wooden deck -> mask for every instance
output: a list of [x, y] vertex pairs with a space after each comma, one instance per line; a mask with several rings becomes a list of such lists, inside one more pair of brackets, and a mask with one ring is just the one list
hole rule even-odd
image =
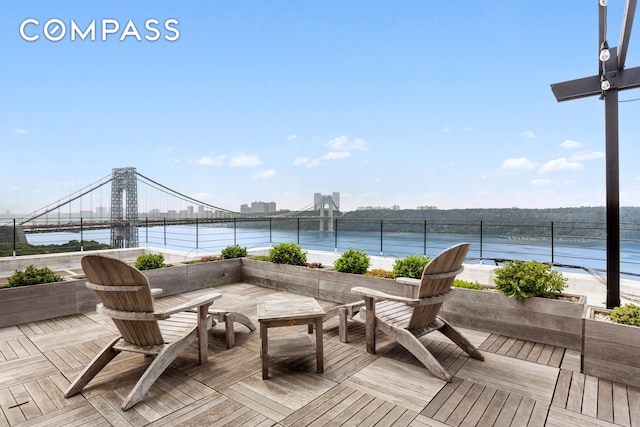
[[[579, 373], [579, 353], [561, 348], [468, 330], [463, 332], [486, 355], [483, 362], [471, 359], [443, 336], [432, 334], [424, 338], [433, 354], [455, 378], [449, 384], [434, 377], [405, 350], [382, 336], [378, 342], [378, 355], [365, 352], [364, 327], [356, 323], [349, 323], [349, 344], [339, 342], [336, 318], [324, 322], [324, 373], [316, 374], [315, 356], [284, 360], [271, 366], [271, 379], [262, 381], [259, 333], [236, 325], [236, 347], [226, 350], [224, 325], [217, 325], [210, 332], [210, 358], [206, 364], [198, 367], [195, 343], [186, 350], [153, 386], [143, 402], [126, 412], [119, 410], [120, 404], [150, 359], [139, 355], [121, 354], [77, 396], [66, 400], [61, 393], [82, 368], [116, 332], [110, 320], [93, 312], [85, 314], [0, 329], [0, 426], [104, 426], [183, 425], [233, 426], [244, 425], [267, 426], [373, 425], [380, 426], [545, 426], [640, 426], [640, 390]], [[213, 306], [241, 312], [256, 322], [256, 302], [292, 298], [292, 294], [241, 283], [217, 287], [223, 295]], [[274, 329], [274, 333], [296, 333], [296, 327]], [[320, 301], [325, 310], [335, 305]], [[181, 297], [166, 297], [174, 301]]]

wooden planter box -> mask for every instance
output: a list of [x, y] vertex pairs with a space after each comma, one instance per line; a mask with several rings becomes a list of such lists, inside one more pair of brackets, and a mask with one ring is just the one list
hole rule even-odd
[[404, 296], [404, 286], [394, 280], [361, 275], [337, 272], [331, 269], [319, 268], [310, 268], [302, 266], [294, 266], [255, 260], [247, 258], [242, 258], [242, 280], [246, 282], [275, 289], [281, 290], [343, 304], [360, 300], [358, 296], [351, 294], [351, 288], [358, 286], [366, 287], [397, 295]]
[[582, 354], [582, 373], [630, 385], [636, 387], [640, 387], [640, 327], [619, 324], [595, 319], [593, 315], [597, 312], [609, 313], [609, 310], [589, 306], [584, 319], [584, 340]]
[[586, 297], [571, 295], [580, 299], [576, 302], [556, 299], [539, 298], [535, 297], [519, 301], [497, 292], [455, 288], [453, 297], [444, 303], [442, 315], [454, 325], [551, 345], [563, 347], [574, 350], [582, 351], [582, 334], [583, 318], [586, 307]]
[[0, 289], [0, 328], [19, 324], [39, 321], [57, 317], [71, 315], [94, 308], [98, 300], [93, 291], [88, 291], [85, 285], [86, 280], [82, 278], [77, 278], [58, 282]]
[[157, 269], [145, 270], [141, 272], [147, 277], [151, 288], [161, 288], [163, 291], [162, 295], [167, 296], [237, 282], [241, 281], [241, 272], [242, 260], [239, 258], [235, 259], [213, 261], [190, 264], [177, 264]]
[[[86, 279], [83, 275], [77, 275], [61, 282], [45, 284], [0, 289], [0, 328], [80, 313], [94, 310], [99, 301], [94, 291], [85, 287]], [[142, 271], [150, 282], [151, 287], [164, 289], [162, 295], [165, 296], [237, 282], [241, 281], [241, 271], [242, 261], [238, 259], [233, 259], [186, 265], [177, 265], [159, 269]]]

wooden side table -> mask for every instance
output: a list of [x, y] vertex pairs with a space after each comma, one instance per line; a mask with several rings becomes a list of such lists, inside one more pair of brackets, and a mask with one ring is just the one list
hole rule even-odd
[[[314, 298], [298, 298], [289, 300], [261, 302], [257, 306], [257, 315], [260, 327], [262, 369], [262, 379], [269, 379], [269, 359], [276, 358], [316, 354], [317, 373], [323, 373], [323, 342], [322, 323], [325, 312]], [[308, 335], [279, 337], [273, 337], [269, 342], [268, 329], [272, 327], [294, 326], [297, 325], [308, 325]], [[315, 325], [315, 340], [312, 334]]]

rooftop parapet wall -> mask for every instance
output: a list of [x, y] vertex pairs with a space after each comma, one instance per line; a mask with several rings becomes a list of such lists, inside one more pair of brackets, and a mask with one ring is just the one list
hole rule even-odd
[[[24, 270], [30, 263], [39, 268], [46, 266], [56, 271], [73, 270], [79, 269], [81, 258], [89, 252], [72, 252], [57, 254], [35, 255], [0, 258], [0, 278], [11, 276], [17, 270]], [[602, 307], [606, 306], [606, 283], [588, 274], [576, 273], [563, 273], [568, 279], [568, 288], [565, 292], [587, 296], [587, 304]], [[199, 258], [207, 254], [199, 254], [149, 248], [134, 248], [130, 249], [117, 249], [97, 251], [91, 251], [92, 254], [98, 253], [117, 258], [127, 262], [134, 262], [138, 256], [148, 253], [164, 253], [166, 264], [173, 264]], [[464, 264], [465, 270], [457, 277], [463, 280], [491, 286], [494, 278], [493, 271], [497, 266], [475, 264]], [[640, 302], [640, 281], [621, 279], [621, 287], [622, 305], [626, 302]], [[332, 266], [335, 261], [342, 254], [334, 252], [309, 250], [306, 257], [309, 262], [319, 262], [325, 266]], [[380, 256], [371, 256], [371, 268], [378, 268], [388, 270], [392, 270], [396, 258]], [[266, 255], [270, 252], [268, 248], [249, 249], [249, 255]]]

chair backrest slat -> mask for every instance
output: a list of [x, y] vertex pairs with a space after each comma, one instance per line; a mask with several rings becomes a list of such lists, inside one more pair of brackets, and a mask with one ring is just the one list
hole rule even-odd
[[[147, 278], [138, 270], [119, 260], [99, 255], [88, 255], [82, 258], [82, 266], [88, 281], [100, 287], [121, 287], [120, 291], [93, 289], [96, 293], [105, 307], [120, 311], [137, 312], [154, 312], [153, 300]], [[139, 321], [112, 319], [122, 336], [127, 341], [138, 346], [159, 345], [164, 343], [157, 321]]]
[[[450, 290], [452, 284], [455, 278], [454, 274], [443, 274], [454, 272], [461, 268], [469, 249], [469, 243], [461, 243], [447, 249], [434, 258], [428, 263], [423, 271], [420, 285], [418, 291], [417, 298], [423, 298], [442, 294]], [[437, 304], [415, 307], [407, 329], [424, 328], [434, 321], [438, 314], [443, 303]]]

